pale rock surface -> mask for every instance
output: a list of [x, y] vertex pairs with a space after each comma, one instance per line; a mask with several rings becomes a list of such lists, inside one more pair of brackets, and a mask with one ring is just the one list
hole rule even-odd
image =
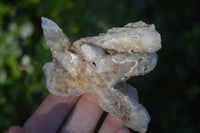
[[103, 33], [98, 36], [82, 38], [71, 44], [68, 38], [64, 34], [57, 24], [46, 18], [42, 17], [42, 26], [45, 38], [50, 47], [53, 58], [53, 61], [45, 64], [43, 68], [46, 78], [46, 87], [48, 88], [49, 92], [53, 94], [67, 97], [71, 95], [74, 96], [79, 96], [85, 93], [91, 93], [97, 100], [102, 108], [103, 109], [111, 114], [122, 122], [125, 126], [142, 133], [146, 132], [150, 118], [149, 114], [143, 106], [139, 104], [137, 90], [126, 82], [126, 80], [133, 76], [143, 75], [151, 71], [155, 68], [157, 61], [157, 56], [155, 52], [161, 48], [161, 41], [160, 34], [155, 30], [155, 26], [153, 24], [149, 25], [141, 21], [134, 23], [130, 23], [120, 28], [115, 28], [109, 29], [107, 33]]

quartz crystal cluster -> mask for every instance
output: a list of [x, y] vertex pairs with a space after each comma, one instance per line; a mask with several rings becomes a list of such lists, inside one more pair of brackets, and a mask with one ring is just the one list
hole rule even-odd
[[43, 68], [46, 78], [46, 86], [50, 93], [57, 95], [68, 97], [69, 96], [79, 96], [85, 93], [91, 93], [98, 102], [102, 109], [111, 114], [119, 120], [126, 126], [132, 129], [142, 133], [146, 132], [150, 118], [150, 117], [147, 111], [138, 101], [138, 97], [137, 90], [126, 82], [130, 77], [134, 76], [143, 75], [153, 70], [157, 62], [157, 56], [155, 52], [161, 48], [161, 38], [159, 33], [155, 30], [155, 26], [153, 24], [149, 25], [141, 21], [127, 24], [123, 27], [119, 27], [110, 29], [105, 33], [102, 33], [97, 36], [82, 38], [72, 43], [70, 41], [65, 35], [56, 23], [42, 16], [42, 25], [43, 31], [47, 44], [50, 48], [53, 58], [52, 62], [46, 63]]

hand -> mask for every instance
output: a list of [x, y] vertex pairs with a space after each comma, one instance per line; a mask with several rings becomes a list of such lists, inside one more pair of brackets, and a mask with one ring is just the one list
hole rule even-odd
[[[84, 94], [83, 96], [79, 97], [73, 97], [71, 96], [66, 98], [58, 96], [52, 95], [50, 94], [42, 103], [35, 112], [26, 122], [23, 127], [15, 126], [11, 126], [7, 132], [8, 133], [54, 133], [56, 132], [67, 115], [70, 114], [67, 120], [61, 129], [61, 133], [90, 133], [94, 132], [96, 126], [103, 112], [103, 110], [99, 107], [98, 102], [94, 99], [92, 95], [88, 94]], [[119, 121], [109, 114], [108, 114], [101, 127], [99, 131], [99, 133], [130, 133], [130, 131], [122, 125]], [[74, 108], [71, 114], [70, 112], [74, 106]]]

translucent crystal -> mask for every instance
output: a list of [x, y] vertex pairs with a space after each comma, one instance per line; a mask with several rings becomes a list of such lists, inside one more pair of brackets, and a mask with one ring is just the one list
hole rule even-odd
[[141, 21], [134, 23], [130, 23], [120, 28], [115, 28], [109, 29], [107, 33], [102, 33], [98, 36], [82, 38], [71, 44], [69, 40], [55, 22], [43, 17], [42, 18], [42, 26], [45, 38], [50, 47], [53, 58], [53, 61], [45, 64], [43, 68], [46, 78], [46, 87], [48, 88], [49, 92], [53, 94], [67, 97], [71, 95], [74, 96], [79, 96], [85, 93], [91, 93], [97, 100], [102, 108], [120, 120], [123, 124], [132, 129], [142, 133], [146, 132], [150, 118], [149, 114], [143, 106], [139, 104], [137, 90], [126, 82], [130, 77], [134, 76], [143, 75], [151, 71], [155, 68], [157, 61], [157, 56], [155, 52], [161, 48], [161, 41], [160, 34], [155, 29], [154, 24], [148, 25]]

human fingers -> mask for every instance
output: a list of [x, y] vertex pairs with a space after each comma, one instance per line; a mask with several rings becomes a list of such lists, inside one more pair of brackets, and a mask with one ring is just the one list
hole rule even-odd
[[98, 104], [98, 103], [93, 97], [91, 94], [84, 94], [80, 99], [72, 113], [61, 131], [61, 133], [71, 132], [82, 133], [89, 133], [93, 132], [103, 112], [103, 111]]
[[57, 96], [50, 94], [42, 103], [31, 117], [28, 119], [24, 125], [24, 128], [25, 132], [32, 133], [51, 133], [55, 133], [66, 116], [71, 110], [78, 100], [79, 97], [74, 97], [70, 96], [66, 98], [64, 97]]
[[113, 115], [108, 114], [101, 127], [99, 131], [99, 133], [116, 133], [114, 132], [121, 133], [129, 133], [131, 132], [127, 129], [123, 127], [123, 123], [122, 125], [121, 122], [112, 116]]
[[5, 133], [25, 133], [23, 128], [19, 126], [11, 126], [7, 132]]

